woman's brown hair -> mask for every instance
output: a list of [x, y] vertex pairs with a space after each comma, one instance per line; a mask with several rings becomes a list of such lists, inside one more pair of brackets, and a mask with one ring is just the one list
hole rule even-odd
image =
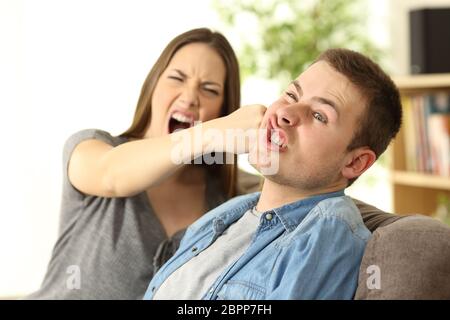
[[[221, 34], [210, 30], [206, 28], [200, 28], [191, 30], [177, 36], [168, 44], [159, 57], [148, 75], [142, 87], [132, 124], [125, 132], [120, 135], [121, 137], [142, 139], [150, 122], [151, 112], [151, 102], [153, 93], [158, 80], [163, 72], [167, 67], [175, 53], [184, 46], [193, 43], [204, 43], [208, 45], [218, 53], [223, 60], [226, 70], [224, 98], [220, 116], [229, 114], [236, 110], [240, 105], [240, 84], [239, 65], [235, 54], [228, 40]], [[229, 198], [236, 195], [237, 187], [237, 157], [233, 156], [234, 162], [231, 164], [219, 164], [208, 166], [208, 170], [212, 171], [213, 176], [219, 176], [222, 182], [225, 195]]]

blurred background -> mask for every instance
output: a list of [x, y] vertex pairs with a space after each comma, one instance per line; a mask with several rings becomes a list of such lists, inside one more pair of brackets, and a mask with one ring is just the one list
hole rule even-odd
[[[420, 100], [427, 111], [428, 92], [438, 93], [443, 105], [439, 114], [443, 129], [439, 134], [439, 148], [444, 154], [435, 160], [433, 152], [421, 147], [413, 116], [405, 118], [405, 131], [388, 153], [346, 192], [351, 195], [387, 211], [401, 213], [416, 212], [447, 219], [450, 193], [448, 128], [450, 71], [439, 65], [434, 70], [426, 64], [423, 32], [410, 33], [417, 25], [411, 26], [410, 11], [428, 8], [450, 8], [450, 0], [336, 0], [236, 1], [198, 0], [194, 1], [84, 0], [73, 1], [65, 0], [0, 0], [0, 132], [4, 139], [0, 160], [1, 176], [0, 195], [3, 206], [0, 213], [0, 298], [18, 298], [40, 287], [57, 236], [62, 176], [62, 148], [65, 141], [72, 133], [85, 128], [99, 128], [116, 135], [127, 129], [131, 121], [143, 81], [161, 51], [175, 35], [196, 27], [208, 27], [222, 32], [230, 41], [238, 54], [242, 70], [242, 104], [269, 104], [278, 97], [288, 81], [296, 76], [322, 51], [330, 47], [345, 47], [365, 53], [381, 64], [399, 84], [405, 103], [415, 115], [415, 103]], [[443, 39], [433, 41], [450, 43], [448, 34], [450, 15], [444, 20]], [[245, 170], [253, 171], [241, 155], [240, 164]], [[418, 59], [410, 50], [411, 45], [419, 51], [421, 55]], [[432, 150], [434, 140], [431, 136], [428, 149]], [[419, 20], [428, 17], [419, 12]], [[439, 33], [434, 30], [424, 35]]]

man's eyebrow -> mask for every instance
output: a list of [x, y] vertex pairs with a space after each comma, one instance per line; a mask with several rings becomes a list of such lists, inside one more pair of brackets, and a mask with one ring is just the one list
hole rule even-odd
[[[339, 117], [339, 109], [336, 103], [333, 101], [329, 99], [321, 97], [313, 97], [312, 100], [324, 104], [326, 104], [332, 107], [338, 115]], [[304, 92], [303, 91], [300, 84], [298, 80], [296, 80], [292, 81], [292, 83], [295, 87], [297, 91], [300, 95]]]
[[339, 117], [339, 109], [334, 101], [325, 98], [319, 97], [314, 97], [311, 99], [320, 103], [328, 105], [332, 107], [338, 115]]
[[[219, 83], [212, 81], [206, 81], [201, 83], [204, 85], [215, 85], [221, 87], [223, 86]], [[178, 69], [172, 69], [177, 72], [181, 77], [186, 78], [188, 77], [184, 72]]]
[[294, 85], [298, 93], [301, 95], [303, 91], [302, 90], [301, 86], [298, 80], [293, 80], [291, 83]]

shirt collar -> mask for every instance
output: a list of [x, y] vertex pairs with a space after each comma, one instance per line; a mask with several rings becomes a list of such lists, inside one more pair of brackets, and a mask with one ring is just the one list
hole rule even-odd
[[[312, 208], [316, 206], [319, 202], [328, 198], [343, 196], [344, 194], [344, 190], [339, 190], [339, 191], [316, 195], [284, 205], [280, 207], [264, 212], [263, 214], [270, 212], [274, 212], [280, 220], [285, 229], [289, 232], [295, 229], [306, 216]], [[241, 201], [236, 198], [229, 201], [237, 201], [236, 206], [233, 206], [231, 210], [227, 210], [213, 221], [213, 228], [216, 233], [221, 233], [230, 225], [244, 215], [243, 214], [256, 205], [260, 197], [261, 191], [243, 196], [245, 201]]]
[[256, 192], [254, 193], [237, 197], [228, 201], [231, 202], [236, 201], [236, 206], [230, 203], [232, 210], [226, 210], [216, 218], [214, 219], [213, 224], [214, 231], [217, 233], [222, 233], [227, 227], [240, 218], [250, 209], [256, 205], [260, 196], [260, 192]]
[[272, 210], [277, 215], [285, 229], [289, 232], [293, 231], [313, 208], [321, 201], [329, 198], [336, 197], [344, 196], [344, 190], [340, 190], [334, 192], [326, 193], [313, 196], [287, 204]]

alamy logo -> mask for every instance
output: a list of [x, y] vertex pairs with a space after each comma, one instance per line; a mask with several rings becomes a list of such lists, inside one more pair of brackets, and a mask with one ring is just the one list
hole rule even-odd
[[69, 276], [66, 281], [66, 285], [67, 289], [72, 290], [76, 290], [81, 288], [81, 274], [80, 267], [77, 265], [71, 265], [66, 269], [66, 273], [70, 275]]
[[366, 283], [369, 290], [377, 289], [381, 289], [381, 271], [379, 266], [375, 265], [371, 265], [367, 268], [366, 273], [370, 275], [369, 276]]

